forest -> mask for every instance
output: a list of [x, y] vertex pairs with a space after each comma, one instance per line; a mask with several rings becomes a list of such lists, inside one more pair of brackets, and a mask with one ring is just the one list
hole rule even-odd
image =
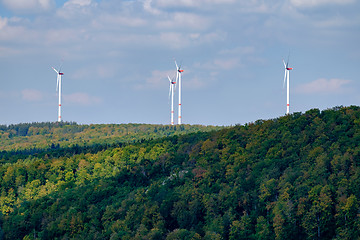
[[142, 140], [157, 138], [190, 133], [199, 131], [203, 132], [221, 129], [221, 126], [184, 125], [178, 126], [143, 124], [102, 124], [80, 125], [74, 122], [44, 122], [42, 123], [25, 123], [9, 125], [0, 125], [0, 151], [7, 151], [51, 148], [58, 147], [85, 146], [113, 144], [120, 142], [135, 142]]
[[[360, 239], [360, 106], [348, 106], [324, 110], [312, 109], [302, 113], [295, 113], [277, 118], [228, 127], [179, 126], [135, 125], [116, 126], [112, 125], [78, 125], [74, 123], [49, 123], [0, 126], [1, 145], [0, 174], [0, 239], [162, 239], [166, 240], [185, 239], [337, 239]], [[131, 130], [126, 134], [125, 128]]]

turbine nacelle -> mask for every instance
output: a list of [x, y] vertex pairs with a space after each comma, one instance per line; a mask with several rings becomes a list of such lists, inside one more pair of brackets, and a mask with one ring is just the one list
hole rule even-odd
[[57, 70], [53, 67], [51, 68], [59, 75], [65, 75], [63, 74], [65, 73], [61, 72], [61, 67], [58, 72], [58, 70]]
[[291, 68], [287, 67], [286, 70], [292, 70], [294, 68]]
[[179, 67], [176, 61], [175, 59], [175, 64], [178, 72], [181, 73], [185, 71], [181, 69], [181, 64]]
[[176, 81], [173, 80], [168, 76], [169, 83], [172, 84], [176, 84]]

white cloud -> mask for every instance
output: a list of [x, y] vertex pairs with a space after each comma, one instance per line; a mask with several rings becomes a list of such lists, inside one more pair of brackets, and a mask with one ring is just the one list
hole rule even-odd
[[297, 7], [306, 8], [310, 8], [315, 7], [332, 4], [340, 5], [344, 5], [353, 3], [356, 1], [354, 0], [290, 0], [291, 4], [292, 4]]
[[149, 78], [145, 79], [145, 81], [139, 84], [135, 85], [135, 89], [139, 90], [151, 88], [153, 89], [162, 88], [168, 84], [169, 84], [169, 82], [167, 76], [168, 76], [171, 78], [173, 78], [176, 74], [175, 70], [167, 70], [163, 71], [157, 70], [155, 70], [151, 72], [151, 76]]
[[97, 18], [93, 20], [92, 24], [96, 27], [102, 29], [112, 28], [119, 29], [120, 26], [137, 27], [145, 26], [147, 22], [143, 19], [133, 16], [128, 17], [128, 16], [106, 14], [102, 14], [104, 15], [101, 15]]
[[87, 78], [87, 77], [89, 74], [89, 69], [87, 68], [77, 68], [74, 72], [73, 70], [72, 77], [74, 79], [83, 79]]
[[152, 4], [153, 0], [145, 0], [143, 6], [145, 11], [149, 12], [153, 14], [157, 15], [161, 14], [161, 11], [160, 10], [153, 7]]
[[221, 69], [226, 70], [232, 69], [240, 65], [239, 60], [240, 59], [234, 58], [230, 59], [218, 59], [214, 60], [214, 64], [217, 66]]
[[161, 43], [162, 46], [167, 46], [174, 49], [184, 49], [191, 45], [198, 45], [217, 42], [220, 41], [224, 41], [227, 36], [227, 34], [223, 32], [218, 31], [214, 32], [202, 33], [194, 32], [190, 33], [180, 32], [163, 32], [158, 36], [157, 34], [155, 39], [153, 39], [153, 42]]
[[36, 12], [47, 11], [51, 9], [54, 5], [54, 0], [2, 0], [3, 4], [9, 9], [16, 12]]
[[226, 34], [222, 32], [218, 32], [200, 33], [195, 33], [173, 32], [162, 32], [158, 37], [156, 34], [156, 37], [153, 42], [156, 43], [161, 43], [162, 46], [167, 46], [174, 49], [184, 49], [192, 45], [194, 46], [203, 44], [212, 43], [220, 41], [222, 41], [226, 38]]
[[256, 49], [254, 48], [256, 47], [248, 46], [246, 47], [238, 47], [231, 49], [224, 49], [219, 52], [220, 54], [227, 55], [243, 55], [254, 54]]
[[318, 21], [315, 24], [315, 26], [321, 28], [332, 28], [337, 27], [350, 26], [357, 23], [355, 22], [351, 19], [347, 19], [343, 17], [339, 16], [334, 16], [330, 18], [324, 20]]
[[77, 5], [78, 6], [88, 6], [92, 4], [92, 0], [70, 0], [64, 4], [64, 7], [73, 6]]
[[[3, 46], [11, 46], [14, 53], [18, 52], [20, 48], [18, 47], [13, 47], [17, 44], [21, 44], [21, 50], [24, 54], [30, 52], [35, 51], [35, 45], [43, 47], [43, 38], [44, 34], [41, 30], [35, 29], [35, 25], [29, 26], [31, 22], [24, 18], [12, 17], [10, 18], [0, 19], [0, 41], [5, 41], [1, 43], [8, 41], [15, 45], [9, 45], [3, 44]], [[27, 48], [30, 44], [32, 47]]]
[[111, 78], [115, 76], [117, 72], [117, 67], [116, 65], [111, 63], [106, 63], [108, 64], [102, 64], [95, 66], [90, 66], [79, 68], [72, 72], [71, 77], [74, 79], [87, 79], [88, 81], [89, 76], [89, 72], [91, 72], [91, 76], [92, 78], [103, 79]]
[[213, 82], [213, 79], [200, 79], [200, 78], [196, 76], [191, 78], [186, 79], [186, 81], [183, 81], [183, 84], [186, 89], [190, 89], [194, 90], [199, 89], [206, 87], [209, 83], [209, 81]]
[[206, 18], [196, 14], [190, 13], [178, 12], [180, 13], [175, 13], [171, 15], [172, 17], [171, 19], [160, 21], [156, 25], [161, 28], [165, 28], [178, 29], [176, 30], [182, 29], [180, 30], [204, 29], [208, 28], [210, 24], [210, 21]]
[[346, 91], [345, 85], [346, 85], [352, 82], [350, 80], [340, 79], [328, 79], [330, 80], [323, 78], [315, 80], [309, 83], [303, 84], [299, 86], [296, 88], [296, 92], [306, 94], [324, 93], [325, 94], [338, 93], [342, 93]]
[[4, 56], [9, 56], [24, 55], [24, 50], [17, 49], [10, 47], [0, 47], [1, 56], [3, 57]]
[[[166, 71], [155, 70], [151, 72], [151, 76], [149, 78], [145, 79], [144, 83], [138, 84], [134, 88], [138, 90], [151, 89], [164, 89], [164, 90], [169, 87], [169, 82], [167, 76], [168, 76], [172, 79], [176, 77], [176, 72], [173, 68], [173, 70], [164, 70]], [[211, 72], [209, 77], [205, 79], [203, 75], [201, 79], [197, 76], [191, 76], [192, 71], [186, 68], [185, 71], [185, 76], [183, 73], [182, 78], [182, 86], [187, 89], [191, 89], [191, 90], [203, 88], [211, 84], [215, 81], [214, 78], [213, 73]]]
[[0, 15], [0, 30], [3, 29], [6, 25], [7, 27], [7, 18], [2, 18]]
[[70, 0], [64, 4], [62, 8], [57, 11], [57, 15], [62, 18], [69, 19], [76, 18], [78, 21], [80, 17], [85, 16], [89, 16], [93, 17], [94, 14], [92, 14], [93, 10], [99, 5], [97, 3], [92, 1], [93, 0]]
[[43, 95], [40, 91], [33, 89], [25, 89], [21, 91], [22, 99], [26, 100], [27, 101], [41, 101], [43, 99]]
[[162, 42], [173, 48], [180, 49], [185, 47], [188, 46], [189, 42], [187, 38], [184, 34], [176, 32], [164, 32], [166, 33], [161, 33], [159, 37], [160, 37], [161, 42]]
[[194, 67], [199, 69], [215, 71], [223, 70], [227, 70], [234, 69], [234, 68], [242, 66], [239, 59], [237, 58], [223, 58], [221, 59], [215, 59], [207, 62], [201, 63], [195, 63]]
[[219, 14], [221, 9], [222, 10], [228, 11], [223, 14], [228, 14], [229, 7], [233, 10], [242, 12], [251, 13], [266, 13], [273, 12], [274, 10], [279, 8], [282, 4], [281, 2], [273, 0], [233, 0], [172, 0], [145, 0], [144, 6], [144, 10], [157, 15], [164, 14], [168, 12], [180, 12], [199, 11], [203, 13], [206, 12], [215, 12]]
[[79, 42], [85, 39], [86, 37], [86, 32], [76, 29], [68, 29], [65, 28], [61, 29], [49, 29], [46, 33], [45, 38], [46, 42], [52, 45], [55, 44], [59, 44]]
[[239, 12], [252, 13], [266, 13], [273, 12], [279, 8], [283, 3], [275, 0], [210, 0], [149, 0], [145, 0], [144, 9], [148, 12], [158, 15], [169, 13], [184, 12], [192, 12], [205, 13], [213, 12], [212, 16], [216, 15], [220, 15], [224, 16], [230, 13], [229, 8], [233, 11]]
[[165, 12], [170, 10], [171, 11], [179, 12], [184, 11], [190, 11], [211, 12], [215, 12], [215, 14], [219, 14], [222, 9], [228, 12], [222, 14], [229, 14], [228, 8], [231, 8], [231, 10], [243, 12], [248, 13], [266, 13], [273, 12], [281, 6], [282, 2], [277, 1], [273, 0], [228, 0], [196, 0], [198, 1], [190, 0], [147, 0], [147, 8], [146, 8], [144, 3], [144, 9], [147, 9], [150, 5], [152, 11], [156, 10], [157, 14]]
[[115, 66], [111, 64], [106, 64], [108, 65], [100, 65], [95, 68], [95, 70], [97, 74], [100, 78], [110, 78], [115, 76], [116, 74], [116, 66]]
[[267, 1], [261, 0], [253, 0], [251, 1], [242, 1], [238, 3], [238, 7], [240, 11], [240, 12], [247, 13], [258, 13], [263, 14], [272, 13], [276, 12], [276, 14], [279, 14], [279, 8], [282, 6], [283, 2], [281, 1], [275, 1], [265, 0]]
[[234, 3], [237, 1], [235, 0], [199, 0], [193, 1], [195, 0], [157, 0], [156, 3], [159, 7], [206, 7], [207, 5], [214, 4], [225, 4]]
[[[30, 41], [30, 37], [32, 40], [32, 35], [29, 30], [23, 27], [17, 27], [5, 26], [0, 33], [0, 40], [5, 41], [10, 41], [8, 40], [15, 42], [23, 42]], [[22, 36], [28, 36], [28, 38], [26, 39]]]
[[64, 101], [68, 103], [72, 103], [80, 105], [85, 105], [98, 104], [102, 102], [102, 99], [98, 97], [92, 96], [86, 93], [78, 92], [79, 93], [75, 93], [67, 95], [63, 95], [64, 99]]

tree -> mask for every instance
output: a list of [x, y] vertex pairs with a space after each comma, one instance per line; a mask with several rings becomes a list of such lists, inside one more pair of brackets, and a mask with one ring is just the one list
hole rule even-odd
[[[303, 206], [300, 207], [300, 212], [299, 212], [302, 216], [302, 225], [304, 228], [308, 239], [313, 239], [328, 238], [334, 235], [334, 222], [333, 217], [334, 204], [332, 201], [330, 187], [326, 185], [324, 186], [317, 185], [309, 191], [308, 201], [308, 205], [303, 208]], [[308, 208], [307, 210], [304, 209]]]
[[230, 231], [229, 238], [230, 240], [243, 239], [253, 239], [254, 237], [253, 233], [251, 220], [247, 213], [245, 212], [244, 212], [242, 217], [241, 217], [240, 221], [238, 220], [233, 221]]
[[257, 222], [255, 228], [256, 233], [255, 234], [254, 239], [259, 240], [269, 240], [274, 239], [274, 236], [270, 225], [266, 218], [262, 216], [260, 216], [257, 218]]
[[337, 212], [335, 216], [338, 228], [336, 230], [336, 234], [338, 239], [358, 239], [360, 236], [360, 224], [359, 207], [359, 203], [355, 195], [353, 194], [347, 198], [343, 201], [341, 201], [337, 208]]

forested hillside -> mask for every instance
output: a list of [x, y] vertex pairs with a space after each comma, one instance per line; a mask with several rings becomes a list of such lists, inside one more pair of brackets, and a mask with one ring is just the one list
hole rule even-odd
[[241, 126], [230, 127], [217, 131], [192, 133], [148, 140], [109, 145], [96, 151], [84, 148], [80, 153], [57, 150], [45, 155], [32, 155], [0, 164], [1, 195], [0, 200], [1, 215], [0, 220], [0, 236], [9, 239], [228, 239], [360, 239], [360, 107], [352, 106], [319, 111], [315, 109], [270, 120], [261, 120]]
[[82, 125], [72, 122], [45, 122], [43, 123], [27, 123], [11, 125], [0, 125], [0, 151], [39, 149], [45, 149], [51, 147], [56, 147], [85, 146], [111, 144], [121, 142], [134, 142], [143, 140], [182, 134], [200, 131], [210, 131], [220, 129], [223, 127], [212, 126], [192, 125], [171, 126], [167, 125], [139, 124], [102, 124]]

